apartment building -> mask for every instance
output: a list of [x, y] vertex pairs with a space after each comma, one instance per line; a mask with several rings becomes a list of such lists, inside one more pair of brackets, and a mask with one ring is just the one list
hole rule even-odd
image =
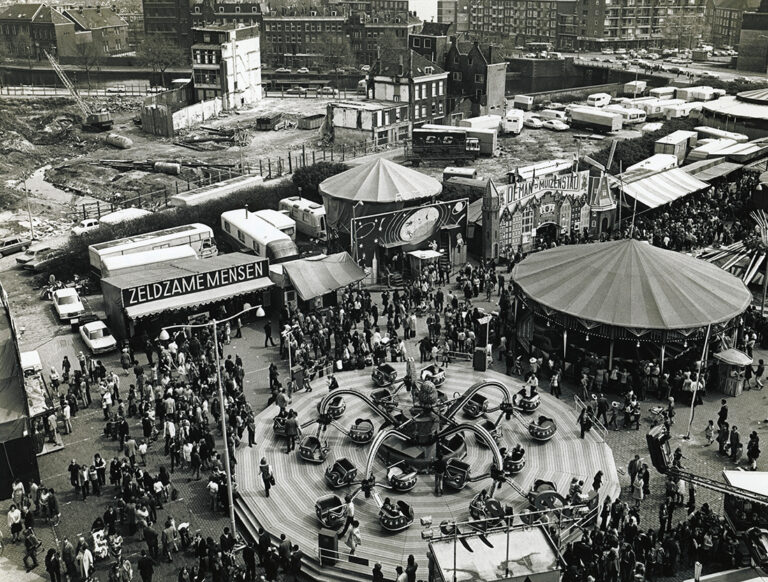
[[468, 11], [468, 29], [475, 37], [509, 42], [516, 46], [520, 46], [530, 42], [556, 42], [558, 18], [558, 8], [559, 0], [479, 0], [470, 4]]
[[760, 6], [760, 0], [716, 0], [712, 3], [710, 20], [711, 28], [711, 42], [715, 48], [728, 47], [738, 47], [744, 12], [755, 12]]
[[267, 2], [227, 0], [191, 0], [191, 17], [193, 26], [198, 27], [213, 24], [227, 25], [225, 24], [250, 26], [261, 23], [262, 16], [269, 13], [269, 7]]
[[505, 106], [505, 91], [507, 63], [500, 48], [491, 44], [481, 44], [477, 42], [466, 42], [458, 41], [452, 43], [446, 54], [444, 61], [445, 70], [449, 73], [448, 88], [449, 99], [447, 108], [456, 120], [458, 116], [469, 117], [490, 114], [503, 114]]
[[402, 12], [373, 12], [369, 14], [357, 14], [350, 16], [347, 22], [347, 32], [349, 36], [353, 58], [360, 64], [373, 64], [385, 53], [398, 53], [407, 49], [409, 36], [421, 28], [422, 21], [413, 13], [406, 10]]
[[63, 15], [75, 24], [75, 32], [80, 33], [86, 33], [90, 35], [90, 40], [80, 42], [90, 42], [96, 53], [102, 56], [108, 56], [123, 53], [129, 51], [128, 31], [129, 25], [116, 11], [114, 7], [110, 8], [98, 6], [92, 7], [85, 7], [81, 6], [77, 8], [63, 11]]
[[349, 56], [349, 44], [345, 28], [347, 18], [335, 11], [295, 11], [284, 9], [278, 13], [272, 12], [262, 17], [262, 41], [263, 61], [266, 66], [308, 67], [313, 68], [324, 66], [329, 58], [335, 56]]
[[415, 51], [408, 50], [397, 53], [385, 53], [374, 65], [370, 74], [373, 99], [386, 102], [394, 102], [408, 104], [409, 117], [414, 127], [429, 123], [443, 123], [447, 109], [447, 91], [448, 73]]
[[223, 109], [235, 109], [255, 102], [263, 98], [261, 72], [260, 38], [258, 26], [247, 26], [231, 25], [210, 25], [192, 28], [193, 43], [191, 48], [192, 56], [192, 66], [196, 101], [205, 101], [221, 97]]
[[191, 32], [192, 22], [190, 0], [142, 0], [142, 9], [144, 16], [144, 31], [146, 36], [153, 35], [162, 36], [168, 39], [181, 48], [188, 50], [192, 43], [192, 36]]
[[0, 10], [0, 50], [17, 58], [25, 58], [31, 60], [45, 60], [45, 51], [59, 57], [77, 56], [77, 45], [75, 24], [53, 8], [45, 4], [35, 3], [33, 4], [13, 4]]
[[420, 54], [429, 60], [435, 63], [441, 64], [449, 47], [451, 41], [451, 37], [455, 35], [455, 26], [451, 23], [429, 22], [424, 22], [420, 31], [410, 34], [408, 40], [410, 49]]

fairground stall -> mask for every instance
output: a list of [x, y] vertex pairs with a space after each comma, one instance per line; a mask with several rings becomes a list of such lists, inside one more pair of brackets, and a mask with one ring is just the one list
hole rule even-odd
[[145, 333], [153, 337], [165, 326], [182, 323], [199, 323], [215, 317], [221, 319], [223, 314], [231, 314], [240, 311], [245, 303], [268, 306], [270, 294], [262, 292], [274, 285], [269, 278], [269, 259], [242, 253], [230, 253], [205, 260], [187, 259], [177, 261], [171, 265], [149, 266], [142, 271], [101, 279], [107, 318], [115, 336], [121, 338], [141, 337]]
[[515, 289], [516, 339], [525, 352], [538, 350], [569, 363], [581, 362], [586, 354], [595, 355], [610, 369], [616, 366], [628, 366], [642, 360], [659, 360], [663, 372], [664, 361], [691, 351], [691, 358], [699, 359], [702, 350], [694, 350], [694, 345], [703, 341], [708, 332], [712, 340], [736, 329], [741, 315], [751, 303], [752, 296], [742, 281], [709, 263], [631, 239], [601, 243], [558, 247], [530, 255], [515, 267], [512, 274]]
[[369, 283], [410, 276], [410, 262], [406, 254], [411, 251], [432, 249], [443, 253], [443, 266], [466, 262], [466, 232], [467, 200], [440, 203], [435, 201], [442, 191], [440, 182], [415, 170], [400, 165], [380, 157], [371, 162], [360, 165], [323, 181], [319, 188], [324, 200], [331, 246], [341, 247], [341, 241], [354, 240], [349, 251], [356, 263], [370, 268]]
[[714, 358], [718, 361], [717, 374], [717, 380], [720, 391], [724, 394], [730, 396], [737, 396], [741, 394], [743, 390], [745, 377], [745, 367], [752, 365], [753, 359], [745, 353], [736, 349], [730, 348], [714, 354]]
[[[725, 494], [723, 504], [723, 515], [735, 533], [742, 533], [753, 527], [764, 528], [768, 527], [768, 506], [745, 499], [735, 495]], [[749, 492], [761, 495], [768, 495], [768, 472], [762, 471], [749, 471], [735, 470], [731, 471], [723, 470], [723, 478], [727, 484]]]

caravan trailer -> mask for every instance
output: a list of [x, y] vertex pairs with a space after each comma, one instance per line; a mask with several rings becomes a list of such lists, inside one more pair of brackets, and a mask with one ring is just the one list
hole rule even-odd
[[599, 108], [605, 107], [606, 105], [610, 104], [611, 99], [611, 95], [607, 93], [597, 93], [588, 96], [587, 103], [588, 106]]
[[269, 259], [271, 264], [293, 259], [298, 257], [298, 249], [290, 237], [245, 208], [222, 213], [221, 218], [222, 231], [228, 245], [237, 251], [244, 252], [250, 252]]
[[628, 107], [623, 107], [619, 105], [609, 105], [603, 109], [609, 112], [621, 114], [624, 125], [629, 125], [643, 123], [646, 121], [646, 113], [643, 109]]
[[323, 240], [327, 240], [326, 220], [326, 213], [323, 205], [299, 196], [295, 196], [280, 200], [279, 205], [280, 210], [284, 212], [288, 212], [289, 216], [295, 221], [297, 230], [308, 237]]
[[261, 218], [291, 238], [294, 242], [296, 238], [296, 221], [287, 214], [283, 212], [271, 209], [265, 209], [253, 212], [253, 214]]

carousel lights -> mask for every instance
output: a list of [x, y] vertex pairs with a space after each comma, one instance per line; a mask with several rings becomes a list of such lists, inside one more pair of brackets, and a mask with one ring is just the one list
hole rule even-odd
[[689, 347], [688, 346], [687, 338], [684, 342], [683, 347], [685, 348]]
[[588, 342], [589, 340], [589, 334], [586, 334], [585, 341]]
[[640, 348], [640, 343], [639, 339], [636, 343], [636, 347], [639, 348]]

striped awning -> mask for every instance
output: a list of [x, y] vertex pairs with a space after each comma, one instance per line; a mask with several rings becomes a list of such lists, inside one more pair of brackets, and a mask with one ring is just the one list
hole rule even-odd
[[344, 251], [318, 260], [306, 260], [302, 259], [283, 264], [284, 270], [302, 300], [306, 301], [336, 291], [361, 280], [366, 276], [362, 268], [357, 265], [349, 254]]
[[667, 204], [689, 194], [707, 189], [708, 184], [690, 175], [681, 168], [675, 168], [628, 183], [623, 181], [623, 193], [633, 198], [639, 203], [651, 209]]

